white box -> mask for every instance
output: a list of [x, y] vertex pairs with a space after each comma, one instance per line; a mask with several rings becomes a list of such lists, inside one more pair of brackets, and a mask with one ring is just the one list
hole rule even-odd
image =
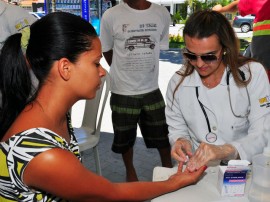
[[221, 196], [243, 196], [245, 192], [245, 187], [246, 183], [247, 173], [250, 170], [248, 165], [249, 163], [248, 161], [236, 160], [232, 160], [234, 161], [229, 161], [228, 166], [219, 166], [218, 181], [218, 187], [221, 194]]

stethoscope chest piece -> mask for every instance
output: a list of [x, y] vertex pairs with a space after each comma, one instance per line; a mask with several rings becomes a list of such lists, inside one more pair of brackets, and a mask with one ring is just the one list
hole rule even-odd
[[211, 132], [209, 132], [205, 137], [207, 142], [212, 143], [216, 142], [217, 138], [217, 135], [215, 133]]

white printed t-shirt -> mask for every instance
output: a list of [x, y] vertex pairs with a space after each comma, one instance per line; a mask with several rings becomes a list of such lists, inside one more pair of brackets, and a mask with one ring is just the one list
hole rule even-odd
[[113, 49], [113, 57], [110, 72], [112, 83], [111, 91], [114, 93], [124, 95], [132, 95], [148, 93], [158, 88], [159, 60], [160, 50], [165, 50], [169, 48], [169, 36], [170, 16], [168, 11], [165, 7], [152, 3], [148, 9], [144, 10], [137, 10], [130, 8], [127, 3], [122, 3], [107, 10], [102, 17], [101, 26], [101, 33], [100, 37], [102, 45], [102, 51], [106, 52]]

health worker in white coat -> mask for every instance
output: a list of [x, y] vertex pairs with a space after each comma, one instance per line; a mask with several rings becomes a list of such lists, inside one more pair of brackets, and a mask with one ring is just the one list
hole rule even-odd
[[201, 166], [218, 160], [225, 161], [233, 159], [243, 159], [251, 161], [252, 156], [262, 152], [267, 143], [267, 136], [264, 132], [265, 125], [270, 123], [266, 123], [265, 119], [270, 113], [270, 90], [267, 75], [264, 67], [259, 63], [250, 58], [246, 58], [240, 55], [239, 48], [239, 40], [236, 38], [235, 33], [228, 20], [221, 14], [215, 11], [204, 10], [196, 12], [190, 16], [185, 25], [183, 32], [186, 47], [183, 51], [183, 55], [185, 59], [185, 63], [181, 69], [173, 75], [169, 83], [166, 96], [167, 105], [166, 108], [166, 119], [169, 126], [169, 136], [172, 147], [171, 155], [178, 161], [187, 162], [187, 166], [190, 171], [194, 171]]

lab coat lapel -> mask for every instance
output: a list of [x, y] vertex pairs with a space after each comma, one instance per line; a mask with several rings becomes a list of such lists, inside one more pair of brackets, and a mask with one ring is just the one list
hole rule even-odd
[[196, 93], [196, 89], [195, 88], [198, 87], [199, 97], [198, 95], [198, 100], [203, 104], [204, 108], [206, 108], [212, 112], [213, 114], [213, 110], [211, 104], [207, 95], [206, 88], [203, 87], [203, 84], [199, 75], [195, 70], [191, 77], [190, 82], [189, 86], [190, 85], [192, 85], [194, 86], [194, 93]]
[[213, 113], [214, 113], [212, 109], [212, 107], [210, 103], [209, 99], [207, 95], [206, 88], [205, 88], [202, 86], [200, 86], [198, 90], [199, 90], [199, 95], [198, 100], [203, 104], [204, 108], [206, 108], [212, 112]]

